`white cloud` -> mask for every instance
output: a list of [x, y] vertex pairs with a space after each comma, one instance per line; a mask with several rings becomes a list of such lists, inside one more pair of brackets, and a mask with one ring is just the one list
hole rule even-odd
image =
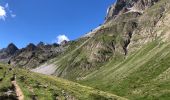
[[6, 14], [5, 8], [2, 6], [0, 6], [0, 19], [5, 20]]
[[58, 35], [57, 38], [56, 42], [59, 44], [64, 41], [64, 40], [69, 41], [69, 38], [65, 35]]

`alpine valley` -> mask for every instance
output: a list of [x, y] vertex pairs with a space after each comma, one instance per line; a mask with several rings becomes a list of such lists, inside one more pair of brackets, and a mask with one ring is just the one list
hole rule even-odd
[[129, 100], [170, 100], [170, 0], [116, 0], [118, 1], [109, 7], [108, 6], [107, 14], [102, 24], [80, 38], [72, 41], [64, 41], [60, 44], [46, 44], [42, 42], [36, 45], [31, 43], [26, 46], [25, 48], [19, 49], [12, 43], [5, 48], [0, 50], [0, 100]]

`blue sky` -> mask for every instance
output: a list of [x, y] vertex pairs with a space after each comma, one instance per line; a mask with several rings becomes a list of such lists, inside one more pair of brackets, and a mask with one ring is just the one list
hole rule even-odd
[[29, 42], [37, 44], [38, 42], [42, 41], [46, 43], [51, 43], [58, 40], [56, 38], [62, 35], [68, 36], [69, 40], [73, 40], [78, 38], [88, 32], [92, 29], [96, 27], [100, 24], [104, 22], [104, 16], [105, 18], [107, 8], [115, 1], [113, 0], [0, 0], [0, 48], [6, 47], [9, 43], [13, 42], [14, 43], [20, 48], [25, 47]]

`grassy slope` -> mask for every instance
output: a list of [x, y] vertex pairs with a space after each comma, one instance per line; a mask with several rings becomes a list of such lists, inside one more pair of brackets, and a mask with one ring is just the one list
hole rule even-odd
[[[106, 65], [97, 70], [90, 74], [85, 77], [82, 77], [82, 80], [78, 81], [81, 83], [95, 88], [114, 93], [118, 95], [126, 97], [130, 99], [152, 100], [155, 99], [169, 100], [170, 98], [170, 64], [170, 44], [168, 43], [161, 43], [161, 41], [157, 36], [153, 37], [150, 38], [150, 42], [152, 39], [155, 40], [146, 44], [147, 45], [141, 44], [142, 48], [137, 51], [133, 52], [132, 53], [127, 55], [126, 59], [122, 60], [122, 56], [120, 55], [116, 55], [116, 57], [108, 62]], [[143, 35], [146, 39], [150, 35], [149, 31], [142, 31], [145, 30], [153, 30], [153, 34], [156, 35], [157, 31], [164, 31], [161, 33], [164, 33], [166, 26], [165, 27], [162, 20], [162, 26], [158, 28], [159, 24], [158, 26], [154, 26], [153, 23], [163, 19], [166, 15], [161, 18], [161, 13], [164, 13], [160, 10], [163, 6], [166, 9], [164, 14], [168, 14], [169, 9], [170, 9], [168, 5], [170, 3], [169, 0], [161, 0], [160, 2], [156, 4], [152, 7], [148, 9], [139, 22], [139, 30], [141, 29], [142, 30], [136, 33]], [[138, 43], [137, 43], [140, 48], [139, 44], [141, 43]], [[136, 39], [139, 40], [140, 41], [140, 39]]]
[[[31, 73], [27, 71], [23, 70], [17, 70], [18, 76], [18, 82], [22, 89], [24, 93], [26, 98], [29, 99], [34, 95], [39, 99], [43, 100], [47, 99], [53, 99], [57, 96], [60, 98], [64, 99], [64, 95], [61, 91], [66, 90], [67, 94], [79, 99], [90, 100], [90, 99], [94, 100], [107, 99], [111, 97], [121, 98], [105, 92], [99, 91], [100, 90], [106, 91], [122, 96], [132, 99], [151, 100], [156, 99], [169, 100], [170, 94], [170, 50], [169, 52], [170, 46], [168, 43], [162, 43], [158, 40], [147, 44], [142, 47], [141, 49], [130, 54], [122, 62], [122, 55], [118, 55], [118, 53], [115, 53], [115, 57], [111, 60], [104, 66], [83, 78], [79, 82], [85, 85], [85, 86], [76, 83], [57, 78], [56, 77], [46, 76], [39, 74]], [[84, 57], [84, 53], [83, 49], [84, 45], [88, 44], [93, 39], [86, 39], [84, 40], [80, 40], [72, 44], [66, 53], [50, 61], [49, 64], [53, 63], [60, 67], [58, 69], [57, 75], [64, 74], [69, 74], [66, 77], [73, 79], [79, 76], [86, 76], [84, 75], [79, 75], [82, 73], [87, 73], [82, 71], [82, 69], [74, 66], [74, 60], [76, 60]], [[139, 26], [147, 27], [152, 29], [152, 24], [156, 18], [152, 16], [156, 16], [161, 12], [156, 12], [159, 7], [163, 4], [159, 3], [147, 11], [150, 14], [148, 18], [144, 17], [143, 23], [139, 24]], [[112, 41], [112, 38], [103, 36], [100, 35], [102, 39], [97, 40], [97, 42], [104, 38], [105, 41], [108, 42]], [[120, 28], [123, 26], [119, 25], [114, 29], [116, 30], [112, 29], [113, 33], [115, 34], [117, 30], [117, 27]], [[90, 86], [95, 88], [99, 90], [96, 90], [86, 86]], [[117, 37], [122, 37], [117, 35], [122, 31], [116, 33]], [[4, 84], [8, 87], [11, 84]], [[116, 37], [114, 40], [116, 41], [117, 39]], [[121, 39], [118, 38], [119, 42]], [[68, 70], [69, 68], [72, 70]], [[157, 9], [153, 8], [156, 7]], [[163, 0], [161, 1], [167, 1]]]
[[[11, 84], [10, 79], [12, 77], [12, 73], [16, 73], [17, 77], [17, 82], [18, 84], [21, 88], [25, 96], [25, 100], [31, 100], [32, 98], [36, 98], [39, 100], [53, 100], [57, 97], [61, 99], [61, 100], [65, 100], [65, 97], [68, 97], [69, 99], [88, 100], [106, 100], [110, 99], [111, 100], [113, 99], [124, 100], [124, 98], [122, 98], [113, 94], [104, 92], [99, 90], [94, 89], [90, 87], [84, 86], [77, 83], [72, 82], [62, 79], [55, 77], [43, 75], [41, 74], [33, 73], [29, 71], [21, 69], [15, 69], [15, 70], [8, 73], [9, 75], [10, 76], [6, 76], [6, 80], [0, 82], [0, 90], [2, 90], [5, 86], [7, 89], [9, 88]], [[3, 65], [1, 65], [4, 71], [8, 70], [7, 66]], [[2, 93], [2, 94], [6, 91], [1, 91], [0, 93]], [[2, 76], [1, 73], [0, 75]]]
[[[8, 96], [4, 93], [7, 92], [9, 89], [12, 90], [12, 86], [10, 78], [12, 77], [12, 73], [9, 73], [6, 67], [3, 66], [5, 65], [0, 64], [0, 99], [6, 99], [7, 97]], [[13, 92], [10, 96], [10, 98], [15, 98], [16, 96], [15, 92], [14, 94]]]
[[117, 61], [113, 60], [109, 62], [106, 66], [104, 66], [99, 70], [94, 72], [86, 77], [85, 79], [86, 80], [79, 82], [96, 88], [102, 90], [109, 91], [118, 95], [126, 97], [130, 99], [139, 99], [144, 100], [142, 99], [149, 100], [154, 99], [165, 100], [169, 100], [170, 98], [170, 50], [170, 44], [168, 43], [161, 43], [158, 41], [154, 41], [146, 45], [141, 49], [130, 55], [122, 62]]

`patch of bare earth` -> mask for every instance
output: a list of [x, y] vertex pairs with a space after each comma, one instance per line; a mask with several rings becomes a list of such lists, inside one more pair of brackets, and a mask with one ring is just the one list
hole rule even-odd
[[12, 81], [12, 84], [15, 88], [15, 90], [17, 97], [18, 100], [24, 100], [24, 96], [23, 93], [20, 88], [16, 81], [14, 81], [16, 80]]

